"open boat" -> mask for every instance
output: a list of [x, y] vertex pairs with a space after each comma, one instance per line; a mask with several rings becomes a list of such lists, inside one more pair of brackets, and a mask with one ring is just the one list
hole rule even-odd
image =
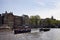
[[49, 28], [41, 28], [40, 31], [49, 31], [51, 29]]

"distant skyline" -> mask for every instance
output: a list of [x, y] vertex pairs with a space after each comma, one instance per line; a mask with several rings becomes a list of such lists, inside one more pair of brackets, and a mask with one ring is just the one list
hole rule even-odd
[[33, 15], [38, 15], [42, 18], [50, 17], [49, 18], [52, 16], [57, 19], [60, 20], [60, 0], [0, 0], [0, 14], [5, 12], [5, 11], [9, 12], [13, 12], [14, 15], [21, 15], [25, 14], [30, 16]]

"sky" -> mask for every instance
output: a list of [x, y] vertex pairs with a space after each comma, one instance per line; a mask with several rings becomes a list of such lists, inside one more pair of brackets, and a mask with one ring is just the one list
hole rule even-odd
[[49, 17], [49, 19], [52, 15], [55, 19], [60, 20], [60, 0], [0, 0], [0, 14], [4, 13], [5, 11], [9, 12], [13, 12], [14, 15], [20, 15], [18, 16], [25, 14], [30, 16], [33, 15], [38, 15], [42, 18], [44, 18]]

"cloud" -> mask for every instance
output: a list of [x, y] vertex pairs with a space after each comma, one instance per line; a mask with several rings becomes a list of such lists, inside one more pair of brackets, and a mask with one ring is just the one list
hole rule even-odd
[[[30, 1], [26, 0], [4, 0], [6, 1], [2, 0], [3, 2], [0, 3], [1, 4], [3, 4], [3, 6], [0, 5], [1, 6], [0, 9], [1, 11], [2, 9], [1, 13], [4, 9], [5, 10], [13, 11], [15, 15], [16, 12], [17, 15], [26, 14], [30, 15], [28, 16], [33, 15], [40, 15], [42, 19], [43, 18], [54, 16], [56, 19], [60, 19], [60, 0], [28, 0]], [[19, 14], [19, 13], [20, 13], [21, 14]]]
[[41, 10], [35, 11], [35, 14], [37, 14], [37, 13], [43, 17], [44, 18], [53, 16], [57, 19], [60, 19], [60, 0], [35, 0], [34, 2], [41, 6], [40, 9]]

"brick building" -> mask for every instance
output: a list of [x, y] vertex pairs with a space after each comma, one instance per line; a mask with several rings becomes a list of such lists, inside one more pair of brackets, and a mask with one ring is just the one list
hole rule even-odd
[[0, 26], [2, 24], [7, 26], [11, 28], [12, 28], [16, 27], [14, 28], [18, 27], [22, 27], [28, 25], [29, 25], [29, 17], [27, 15], [19, 16], [13, 15], [13, 13], [12, 12], [8, 13], [7, 14], [7, 10], [5, 13], [2, 13], [2, 17], [0, 14]]
[[19, 27], [23, 25], [23, 21], [21, 16], [14, 16], [14, 27]]
[[6, 12], [2, 14], [3, 24], [11, 27], [11, 29], [14, 24], [14, 16], [12, 12], [8, 13]]

